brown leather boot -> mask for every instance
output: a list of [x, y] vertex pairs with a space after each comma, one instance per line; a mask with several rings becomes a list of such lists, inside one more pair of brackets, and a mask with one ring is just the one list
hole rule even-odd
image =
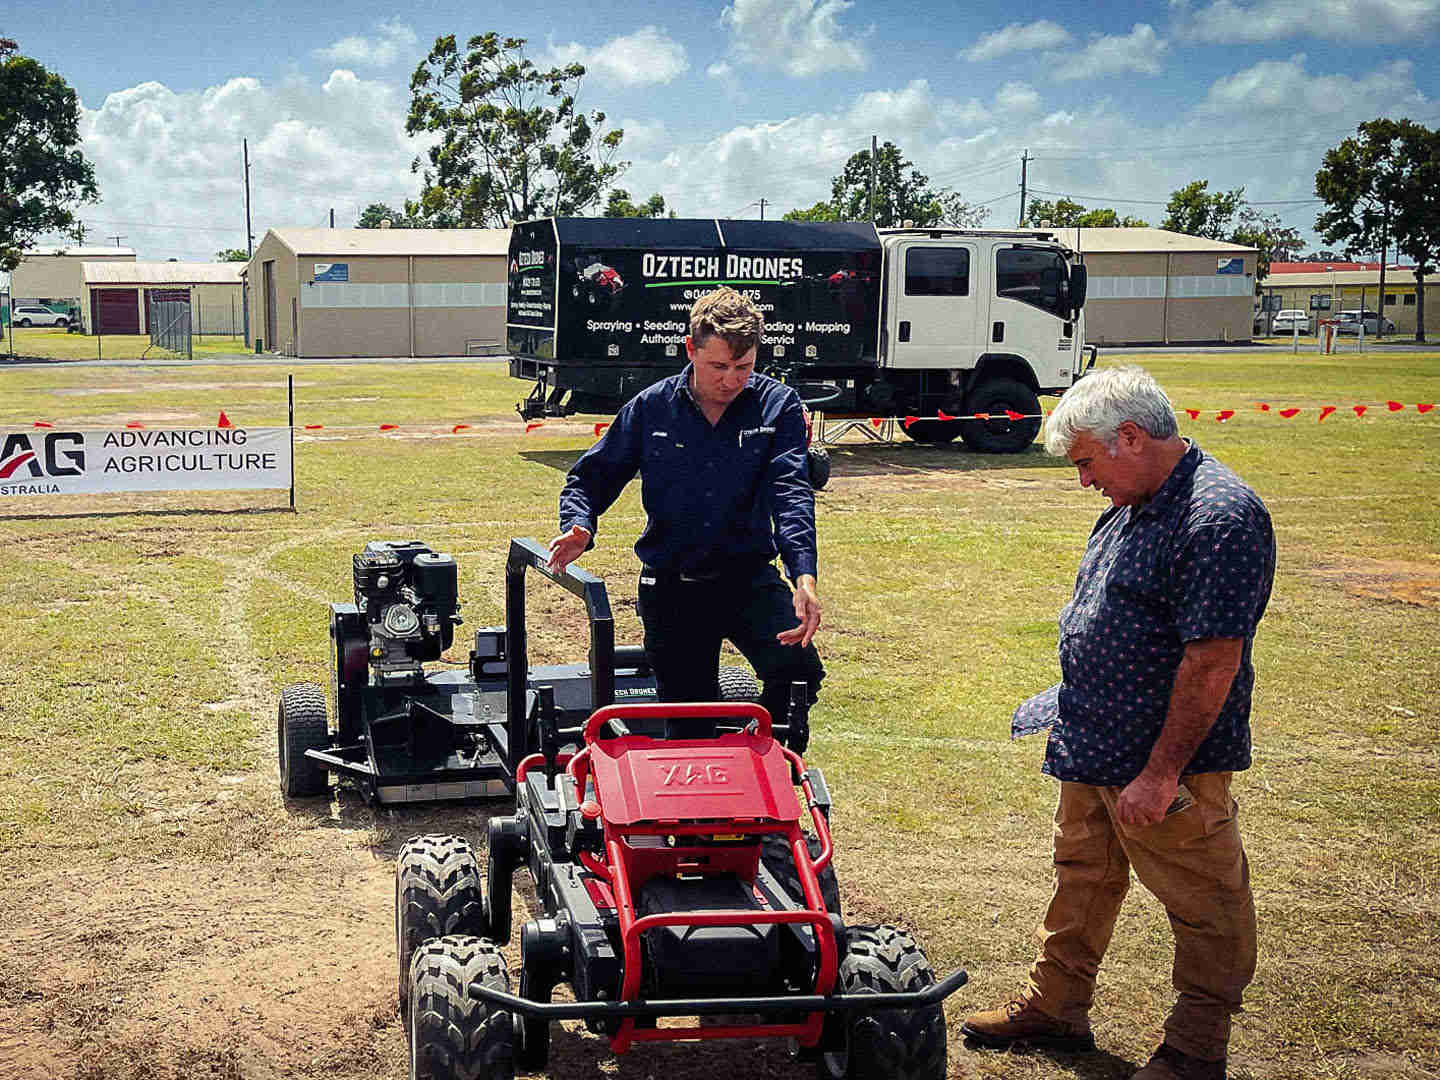
[[1095, 1050], [1095, 1041], [1089, 1026], [1061, 1021], [1036, 1008], [1027, 997], [1020, 996], [997, 1008], [972, 1014], [962, 1023], [961, 1033], [984, 1046], [1003, 1049], [1017, 1042], [1045, 1046], [1061, 1050], [1086, 1051]]
[[1212, 1061], [1196, 1058], [1166, 1044], [1162, 1043], [1152, 1056], [1147, 1064], [1134, 1074], [1133, 1080], [1226, 1080], [1226, 1060]]

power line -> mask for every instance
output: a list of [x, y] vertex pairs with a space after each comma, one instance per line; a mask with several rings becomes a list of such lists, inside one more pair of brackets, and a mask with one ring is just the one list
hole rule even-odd
[[[1084, 200], [1094, 202], [1114, 202], [1132, 204], [1166, 206], [1170, 200], [1158, 200], [1125, 198], [1111, 195], [1083, 195], [1036, 187], [1030, 189], [1037, 193], [1050, 195], [1077, 200]], [[1245, 199], [1248, 204], [1254, 206], [1295, 206], [1321, 203], [1325, 200], [1317, 199], [1273, 200], [1264, 201]]]

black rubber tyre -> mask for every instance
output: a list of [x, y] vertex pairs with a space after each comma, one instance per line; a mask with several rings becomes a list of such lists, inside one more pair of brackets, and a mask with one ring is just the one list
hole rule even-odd
[[760, 701], [761, 689], [755, 676], [749, 669], [736, 666], [721, 666], [718, 672], [719, 692], [720, 700], [726, 702], [743, 702], [756, 703]]
[[323, 749], [330, 745], [326, 715], [326, 691], [320, 686], [311, 682], [286, 686], [281, 693], [277, 713], [278, 764], [281, 788], [284, 795], [293, 798], [315, 797], [328, 792], [328, 771], [323, 767], [304, 756], [307, 749]]
[[[1039, 399], [1029, 387], [1014, 379], [988, 379], [970, 394], [967, 406], [970, 413], [989, 413], [993, 419], [961, 422], [960, 436], [971, 450], [988, 453], [1015, 453], [1024, 451], [1035, 441], [1041, 427]], [[1005, 415], [1008, 409], [1031, 418], [1013, 422]]]
[[69, 324], [68, 319], [62, 317], [53, 324], [58, 328], [67, 328]]
[[962, 434], [963, 421], [955, 420], [916, 420], [903, 429], [912, 440], [924, 444], [940, 444], [949, 443]]
[[[805, 903], [798, 873], [789, 846], [784, 837], [770, 833], [762, 838], [762, 862], [788, 894], [798, 903]], [[841, 899], [833, 861], [816, 875], [827, 911], [837, 916], [842, 915]], [[816, 835], [806, 835], [807, 845], [812, 860], [819, 856], [822, 844]]]
[[22, 318], [15, 322], [15, 327], [27, 328], [31, 326], [31, 321], [27, 318]]
[[514, 1073], [514, 1020], [512, 1012], [492, 1007], [482, 1000], [468, 996], [468, 988], [474, 981], [507, 993], [511, 988], [504, 958], [494, 944], [472, 936], [450, 935], [425, 943], [415, 953], [410, 974], [410, 995], [413, 1005], [406, 1027], [410, 1042], [410, 1080], [512, 1080]]
[[407, 840], [398, 855], [395, 879], [395, 917], [399, 1007], [403, 1021], [408, 1015], [412, 955], [427, 941], [454, 934], [480, 937], [489, 935], [478, 863], [470, 843], [462, 837], [447, 835], [420, 835]]
[[[842, 1020], [845, 1048], [823, 1051], [816, 1066], [820, 1080], [944, 1080], [947, 1060], [946, 1027], [941, 1004], [914, 1010], [882, 1010], [850, 1013]], [[909, 935], [891, 926], [860, 926], [847, 929], [846, 954], [840, 964], [837, 985], [846, 994], [918, 991], [935, 983], [934, 972], [922, 950]]]
[[821, 447], [812, 446], [807, 449], [807, 471], [810, 484], [813, 490], [818, 491], [825, 488], [830, 478], [832, 465], [831, 458], [827, 450]]

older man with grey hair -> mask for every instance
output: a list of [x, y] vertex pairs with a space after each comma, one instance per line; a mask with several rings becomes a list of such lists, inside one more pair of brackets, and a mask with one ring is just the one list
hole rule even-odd
[[1067, 391], [1047, 423], [1046, 448], [1076, 465], [1081, 486], [1098, 488], [1112, 503], [1092, 529], [1071, 599], [1059, 617], [1061, 682], [1019, 706], [1012, 721], [1013, 737], [1049, 730], [1043, 771], [1061, 781], [1054, 833], [1055, 890], [1037, 935], [1041, 945], [1025, 990], [1006, 1005], [969, 1016], [961, 1032], [982, 1045], [1003, 1047], [1022, 1041], [1075, 1050], [1094, 1049], [1089, 1017], [1098, 969], [1128, 887], [1131, 871], [1167, 908], [1175, 941], [1173, 981], [1178, 997], [1165, 1024], [1164, 1042], [1136, 1076], [1148, 1080], [1223, 1080], [1232, 1020], [1256, 966], [1256, 923], [1248, 867], [1230, 789], [1231, 773], [1249, 767], [1253, 637], [1270, 595], [1275, 563], [1274, 535], [1265, 505], [1232, 471], [1179, 435], [1172, 405], [1158, 383], [1137, 367], [1097, 371]]

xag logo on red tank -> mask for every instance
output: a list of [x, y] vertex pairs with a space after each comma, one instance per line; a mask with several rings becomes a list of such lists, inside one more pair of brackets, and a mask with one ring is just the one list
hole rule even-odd
[[85, 467], [84, 438], [80, 432], [48, 432], [41, 440], [38, 449], [30, 434], [14, 433], [6, 436], [0, 452], [0, 481], [19, 479], [37, 479], [83, 475]]
[[729, 777], [725, 767], [717, 764], [706, 764], [685, 763], [661, 766], [661, 783], [666, 786], [692, 786], [697, 784], [702, 786], [723, 785], [729, 783]]

